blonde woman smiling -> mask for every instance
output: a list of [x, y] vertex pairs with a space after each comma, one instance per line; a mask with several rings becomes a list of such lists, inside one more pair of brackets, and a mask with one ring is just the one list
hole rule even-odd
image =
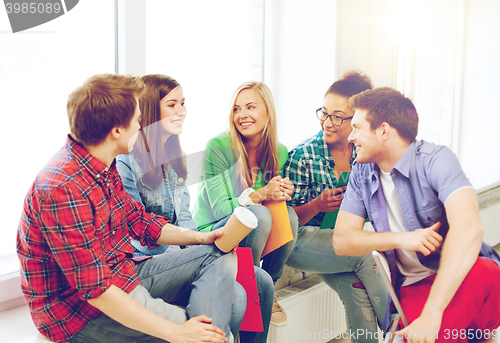
[[[131, 198], [144, 205], [146, 212], [151, 212], [166, 217], [172, 224], [198, 232], [197, 227], [189, 211], [190, 195], [186, 183], [188, 172], [178, 136], [183, 132], [183, 124], [187, 114], [182, 86], [175, 80], [169, 76], [158, 74], [154, 74], [141, 77], [146, 86], [146, 93], [139, 103], [141, 113], [139, 137], [135, 143], [133, 151], [128, 154], [117, 156], [117, 167], [125, 187]], [[255, 273], [262, 313], [270, 317], [273, 298], [273, 286], [270, 276], [259, 267], [255, 267]], [[185, 255], [193, 248], [180, 250], [179, 246], [168, 246], [164, 245], [153, 247], [146, 246], [136, 240], [132, 240], [135, 256], [161, 255], [165, 252], [171, 256]], [[236, 284], [230, 323], [232, 333], [236, 338], [246, 305], [244, 291], [240, 285]], [[252, 332], [240, 332], [241, 342], [250, 342], [256, 334]], [[185, 305], [185, 295], [178, 299], [174, 299], [176, 304]], [[192, 289], [184, 289], [183, 293], [188, 296]], [[263, 323], [265, 328], [269, 326], [269, 320]]]
[[[280, 172], [287, 159], [287, 148], [277, 141], [277, 132], [276, 113], [273, 98], [269, 89], [263, 82], [245, 82], [237, 89], [233, 98], [229, 120], [229, 130], [218, 135], [208, 142], [203, 163], [202, 181], [199, 186], [199, 193], [193, 209], [193, 217], [199, 228], [207, 231], [223, 226], [236, 207], [245, 206], [257, 216], [259, 224], [239, 245], [251, 248], [255, 265], [260, 265], [261, 256], [271, 230], [272, 218], [270, 211], [261, 202], [268, 200], [289, 200], [294, 188], [288, 178], [281, 178]], [[288, 207], [288, 214], [294, 237], [292, 241], [265, 256], [263, 260], [263, 267], [271, 276], [274, 282], [281, 276], [285, 262], [293, 249], [295, 242], [298, 225], [298, 219], [293, 209]], [[271, 321], [272, 325], [281, 326], [286, 325], [286, 315], [275, 300]]]

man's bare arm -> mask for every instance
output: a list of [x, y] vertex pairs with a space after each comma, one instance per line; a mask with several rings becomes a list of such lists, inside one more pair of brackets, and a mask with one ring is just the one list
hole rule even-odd
[[162, 232], [156, 243], [160, 245], [190, 245], [209, 244], [213, 243], [216, 238], [222, 236], [222, 230], [215, 230], [207, 233], [194, 231], [189, 229], [183, 228], [170, 224], [166, 224], [162, 229]]
[[211, 320], [205, 316], [194, 317], [181, 325], [176, 324], [147, 309], [126, 293], [116, 286], [112, 285], [106, 291], [96, 298], [88, 300], [89, 304], [95, 307], [108, 316], [121, 324], [130, 328], [168, 341], [173, 343], [196, 342], [226, 342], [224, 331], [209, 323]]
[[[447, 200], [445, 204], [446, 213], [450, 228], [443, 246], [439, 269], [427, 300], [420, 316], [411, 325], [400, 332], [438, 332], [440, 327], [443, 313], [463, 281], [476, 261], [478, 257], [482, 242], [483, 228], [480, 219], [476, 193], [473, 188], [464, 188], [452, 194]], [[426, 343], [435, 341], [430, 337], [425, 337]]]
[[363, 230], [365, 219], [344, 211], [340, 210], [335, 227], [332, 242], [337, 255], [361, 256], [370, 253], [374, 250], [383, 252], [395, 249], [402, 249], [410, 251], [418, 251], [426, 255], [428, 255], [436, 250], [442, 243], [442, 237], [436, 232], [441, 224], [437, 223], [429, 228], [425, 228], [411, 232], [400, 233], [392, 232], [368, 232]]

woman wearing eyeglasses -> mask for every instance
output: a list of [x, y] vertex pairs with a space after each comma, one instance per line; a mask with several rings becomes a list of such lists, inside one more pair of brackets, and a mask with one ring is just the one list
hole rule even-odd
[[323, 106], [316, 110], [316, 117], [322, 129], [319, 133], [297, 145], [290, 153], [282, 174], [293, 182], [295, 189], [288, 204], [295, 210], [299, 218], [299, 225], [297, 242], [286, 263], [296, 269], [319, 274], [328, 285], [336, 291], [344, 304], [347, 324], [351, 334], [350, 337], [353, 342], [376, 342], [377, 320], [382, 323], [387, 303], [387, 291], [380, 277], [375, 272], [371, 255], [356, 257], [337, 256], [333, 250], [332, 239], [336, 211], [340, 207], [351, 168], [356, 156], [354, 145], [348, 142], [354, 112], [349, 106], [349, 97], [373, 87], [369, 78], [356, 70], [345, 74], [342, 78], [331, 85], [325, 95]]

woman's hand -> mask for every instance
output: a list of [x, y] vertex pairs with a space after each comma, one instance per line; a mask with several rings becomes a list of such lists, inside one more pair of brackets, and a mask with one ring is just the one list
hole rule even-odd
[[314, 201], [319, 213], [320, 212], [331, 212], [335, 210], [340, 209], [339, 208], [344, 197], [344, 194], [346, 190], [347, 186], [343, 186], [333, 189], [327, 189], [320, 194]]
[[285, 195], [286, 199], [284, 200], [289, 201], [291, 200], [291, 195], [293, 194], [294, 190], [294, 185], [287, 176], [286, 178], [281, 179], [281, 184], [280, 188], [284, 195]]
[[[265, 187], [263, 187], [265, 190], [265, 199], [262, 200], [273, 200], [278, 201], [287, 200], [285, 193], [282, 189], [284, 189], [284, 185], [283, 180], [280, 176], [274, 176]], [[288, 194], [288, 198], [290, 199], [290, 197]]]
[[281, 176], [276, 176], [271, 179], [267, 185], [253, 192], [249, 196], [250, 198], [255, 204], [259, 204], [266, 200], [285, 201], [291, 200], [290, 194], [293, 194], [294, 189], [294, 185], [288, 178], [282, 179]]

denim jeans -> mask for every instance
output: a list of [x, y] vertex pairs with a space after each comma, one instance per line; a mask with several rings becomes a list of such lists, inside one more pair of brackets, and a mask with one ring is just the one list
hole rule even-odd
[[[371, 255], [353, 257], [349, 256], [337, 256], [333, 249], [332, 241], [333, 229], [320, 229], [316, 226], [300, 226], [298, 235], [297, 242], [287, 262], [288, 265], [296, 269], [320, 274], [325, 283], [337, 292], [344, 305], [348, 327], [353, 333], [350, 338], [354, 342], [371, 342], [376, 343], [377, 320], [382, 323], [388, 300], [388, 292], [380, 276], [374, 268], [374, 261]], [[372, 333], [373, 340], [370, 335], [366, 332]]]
[[[253, 230], [240, 242], [239, 246], [244, 247], [250, 247], [252, 250], [254, 265], [260, 266], [261, 256], [271, 231], [272, 223], [272, 215], [268, 208], [262, 205], [253, 205], [246, 208], [255, 214], [258, 220], [258, 226]], [[291, 207], [287, 206], [290, 223], [294, 239], [288, 243], [268, 254], [263, 259], [262, 268], [270, 274], [274, 283], [281, 277], [285, 263], [292, 251], [296, 242], [298, 226], [298, 218], [295, 212]], [[212, 230], [223, 227], [230, 217], [228, 216], [215, 224]]]
[[[246, 309], [246, 298], [243, 288], [235, 282], [237, 261], [235, 254], [224, 254], [212, 244], [193, 247], [173, 252], [158, 255], [137, 264], [138, 275], [141, 280], [141, 286], [145, 288], [153, 299], [146, 299], [148, 308], [153, 310], [158, 306], [160, 315], [164, 314], [165, 318], [180, 324], [185, 320], [203, 314], [213, 319], [212, 323], [224, 331], [228, 340], [235, 325], [238, 329]], [[163, 342], [165, 341], [128, 328], [103, 315], [88, 324], [73, 337], [70, 342]], [[176, 307], [170, 304], [185, 306], [185, 311]], [[163, 302], [157, 300], [162, 298]]]
[[274, 285], [269, 274], [260, 268], [255, 266], [255, 273], [262, 318], [263, 326], [263, 332], [258, 332], [240, 331], [240, 343], [266, 343], [269, 329], [269, 325], [271, 317], [274, 297]]
[[[240, 338], [242, 343], [253, 342], [266, 342], [271, 316], [274, 297], [274, 291], [273, 284], [281, 277], [284, 267], [285, 262], [292, 251], [294, 247], [297, 235], [298, 223], [298, 218], [295, 212], [291, 207], [287, 207], [289, 218], [294, 239], [288, 243], [268, 254], [263, 259], [262, 268], [271, 276], [272, 282], [270, 286], [263, 276], [259, 277], [256, 267], [257, 286], [259, 294], [264, 331], [262, 333], [246, 332], [240, 332]], [[259, 266], [262, 253], [270, 233], [272, 225], [272, 218], [271, 213], [268, 208], [262, 205], [254, 205], [247, 207], [258, 219], [258, 226], [247, 236], [240, 242], [239, 246], [244, 247], [250, 247], [252, 250], [253, 261], [255, 266]], [[215, 224], [212, 230], [223, 227], [230, 217], [228, 216]]]

